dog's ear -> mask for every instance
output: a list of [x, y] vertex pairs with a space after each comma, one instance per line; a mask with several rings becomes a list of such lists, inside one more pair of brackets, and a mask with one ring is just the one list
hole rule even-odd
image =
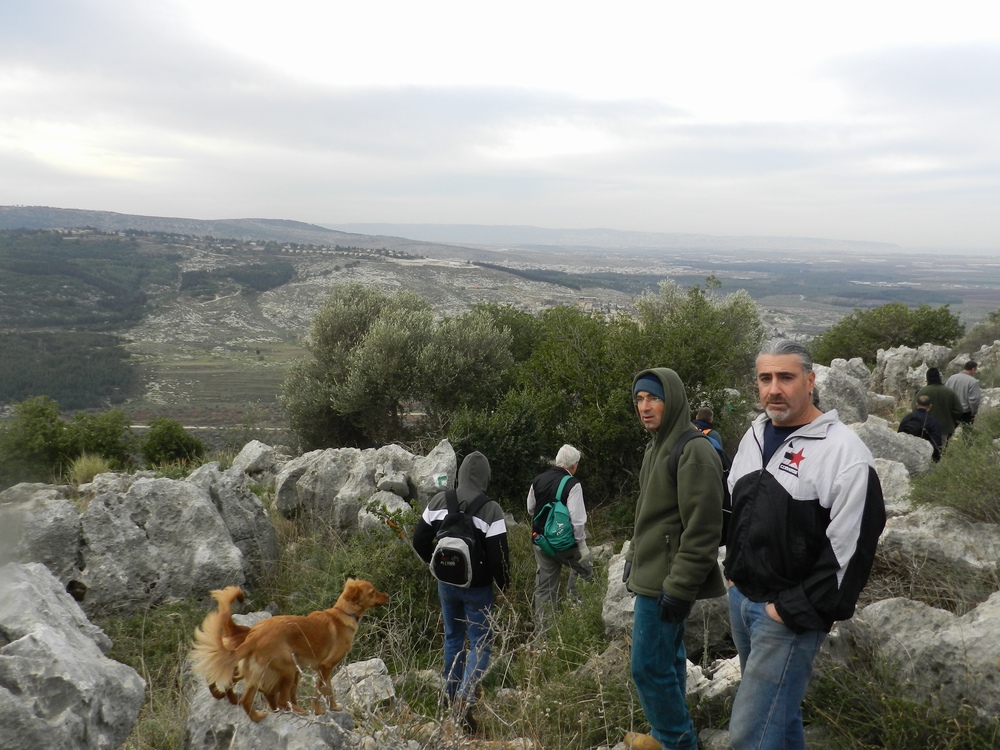
[[361, 595], [362, 588], [361, 584], [364, 583], [353, 578], [348, 578], [345, 583], [343, 594], [346, 599], [354, 602], [358, 602]]

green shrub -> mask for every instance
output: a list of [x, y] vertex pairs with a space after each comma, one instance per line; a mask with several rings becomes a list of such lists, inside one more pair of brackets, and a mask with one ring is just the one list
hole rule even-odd
[[103, 457], [90, 454], [84, 454], [74, 459], [70, 464], [67, 474], [67, 479], [77, 486], [91, 482], [99, 474], [111, 472], [111, 463]]
[[987, 314], [986, 318], [973, 326], [955, 345], [955, 352], [973, 352], [978, 350], [983, 346], [992, 345], [996, 340], [1000, 340], [1000, 308]]
[[65, 452], [70, 458], [88, 454], [105, 458], [114, 468], [121, 469], [127, 467], [131, 462], [133, 440], [129, 420], [122, 410], [113, 409], [99, 414], [77, 413], [65, 426]]
[[965, 425], [948, 444], [939, 463], [926, 472], [913, 478], [911, 493], [911, 501], [918, 504], [934, 504], [953, 508], [976, 520], [991, 523], [1000, 523], [1000, 473], [997, 468], [1000, 451], [994, 442], [1000, 435], [1000, 410], [981, 411], [972, 427]]
[[207, 452], [207, 448], [200, 440], [186, 432], [180, 422], [164, 417], [158, 417], [150, 420], [147, 431], [140, 440], [140, 452], [147, 464], [154, 466], [178, 462], [185, 463], [202, 458]]
[[835, 358], [851, 359], [860, 356], [870, 367], [875, 364], [878, 349], [902, 346], [917, 347], [925, 343], [930, 343], [949, 346], [963, 333], [963, 328], [957, 316], [950, 312], [948, 304], [935, 309], [925, 304], [913, 311], [903, 302], [894, 302], [867, 310], [857, 309], [811, 341], [809, 347], [814, 361], [828, 365]]
[[59, 467], [65, 457], [65, 423], [60, 420], [60, 411], [58, 403], [45, 396], [29, 399], [13, 406], [13, 419], [0, 426], [0, 489], [24, 481], [51, 481], [59, 472]]

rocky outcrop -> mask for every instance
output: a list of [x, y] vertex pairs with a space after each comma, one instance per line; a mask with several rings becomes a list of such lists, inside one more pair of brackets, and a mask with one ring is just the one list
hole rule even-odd
[[278, 544], [274, 526], [263, 503], [249, 488], [248, 475], [240, 468], [235, 466], [224, 472], [216, 461], [200, 467], [189, 475], [187, 480], [208, 494], [226, 527], [233, 542], [242, 554], [244, 579], [251, 587], [262, 576], [273, 570], [278, 557]]
[[860, 437], [876, 459], [880, 458], [897, 461], [903, 464], [911, 475], [924, 471], [931, 465], [933, 449], [928, 441], [903, 433], [898, 433], [882, 418], [871, 416], [863, 423], [848, 425]]
[[926, 371], [932, 367], [943, 368], [950, 355], [950, 348], [929, 344], [925, 344], [916, 349], [903, 346], [878, 351], [876, 364], [871, 376], [870, 389], [878, 393], [889, 395], [901, 403], [909, 403], [916, 391], [926, 384]]
[[[392, 494], [405, 501], [411, 500], [423, 504], [434, 494], [454, 485], [457, 468], [455, 452], [448, 441], [443, 441], [425, 457], [416, 457], [395, 444], [375, 449], [342, 448], [313, 451], [290, 461], [283, 467], [276, 480], [276, 508], [283, 515], [290, 518], [305, 514], [321, 518], [335, 528], [349, 532], [358, 527], [359, 512], [377, 491]], [[383, 494], [380, 504], [387, 505]]]
[[81, 539], [79, 516], [76, 508], [66, 496], [67, 488], [49, 485], [22, 483], [0, 493], [0, 565], [9, 562], [37, 562], [45, 565], [64, 587], [79, 591], [81, 575], [77, 565]]
[[831, 649], [835, 657], [845, 662], [851, 658], [883, 658], [889, 660], [909, 698], [916, 702], [947, 706], [955, 710], [960, 706], [972, 706], [985, 720], [1000, 715], [1000, 639], [997, 634], [1000, 623], [1000, 591], [962, 617], [903, 597], [876, 602], [858, 612], [853, 619], [839, 625], [839, 635]]
[[42, 564], [10, 564], [0, 567], [0, 747], [45, 749], [116, 748], [122, 745], [135, 723], [144, 699], [145, 683], [134, 670], [105, 656], [112, 644], [102, 630], [90, 623], [77, 603], [67, 594], [62, 583]]
[[83, 579], [89, 589], [82, 605], [89, 612], [107, 609], [131, 609], [172, 600], [204, 595], [208, 590], [245, 582], [243, 556], [207, 492], [191, 483], [166, 479], [143, 479], [134, 483], [125, 495], [103, 494], [94, 498], [80, 516], [83, 543], [80, 550]]
[[888, 519], [879, 543], [880, 550], [891, 559], [895, 558], [905, 565], [912, 566], [915, 561], [934, 568], [936, 575], [966, 577], [996, 570], [1000, 559], [1000, 525], [975, 522], [953, 509], [935, 506], [923, 506], [905, 514]]
[[824, 411], [836, 409], [841, 420], [847, 423], [864, 422], [868, 417], [869, 398], [867, 388], [867, 380], [862, 381], [852, 375], [844, 360], [838, 360], [845, 363], [843, 367], [826, 367], [822, 365], [814, 365], [814, 370], [821, 397], [821, 406]]

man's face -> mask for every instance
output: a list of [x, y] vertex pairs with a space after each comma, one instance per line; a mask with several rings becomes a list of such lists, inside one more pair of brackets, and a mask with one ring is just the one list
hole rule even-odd
[[646, 429], [655, 432], [659, 428], [662, 421], [665, 404], [663, 400], [645, 391], [640, 391], [636, 394], [635, 401], [640, 420]]
[[767, 415], [776, 426], [795, 426], [809, 423], [812, 410], [811, 393], [815, 377], [815, 372], [804, 373], [798, 355], [760, 355], [757, 360], [757, 382], [760, 401]]

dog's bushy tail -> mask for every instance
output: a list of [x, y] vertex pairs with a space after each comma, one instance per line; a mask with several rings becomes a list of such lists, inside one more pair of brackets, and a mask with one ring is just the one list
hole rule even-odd
[[231, 612], [232, 602], [236, 600], [243, 601], [244, 595], [240, 587], [230, 586], [223, 589], [210, 592], [217, 603], [217, 609], [207, 615], [201, 625], [195, 629], [193, 647], [189, 656], [193, 671], [201, 676], [211, 685], [216, 685], [223, 690], [233, 686], [235, 669], [239, 661], [235, 651], [245, 637], [246, 628], [237, 625], [232, 621]]

